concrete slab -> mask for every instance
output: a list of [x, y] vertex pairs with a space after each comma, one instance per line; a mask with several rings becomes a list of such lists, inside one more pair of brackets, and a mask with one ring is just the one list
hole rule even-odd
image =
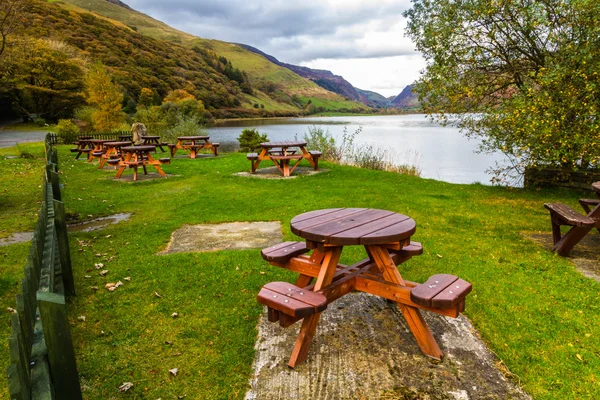
[[466, 317], [453, 319], [426, 312], [423, 313], [445, 355], [444, 361], [440, 363], [422, 354], [395, 304], [388, 304], [384, 299], [364, 293], [357, 293], [343, 297], [331, 305], [322, 315], [307, 361], [293, 370], [288, 368], [287, 363], [301, 323], [286, 329], [268, 321], [265, 314], [261, 319], [258, 328], [259, 333], [254, 364], [255, 376], [250, 382], [251, 388], [246, 395], [246, 400], [291, 399], [521, 399], [530, 399], [528, 395], [506, 377], [497, 367], [498, 361], [479, 338]]
[[170, 241], [165, 250], [160, 253], [165, 254], [183, 252], [198, 252], [228, 250], [253, 249], [261, 249], [283, 242], [282, 227], [280, 222], [235, 222], [221, 224], [185, 225], [173, 233]]
[[[587, 277], [600, 282], [600, 234], [593, 231], [574, 247], [567, 258], [573, 262], [577, 270]], [[525, 234], [524, 236], [540, 244], [549, 251], [552, 251], [553, 244], [551, 232], [546, 234]]]
[[254, 178], [263, 179], [293, 179], [299, 176], [309, 176], [330, 171], [327, 169], [319, 169], [318, 171], [314, 171], [312, 168], [306, 167], [298, 167], [294, 172], [292, 176], [288, 177], [282, 176], [280, 171], [274, 166], [272, 167], [259, 169], [253, 174], [249, 172], [244, 172], [234, 173], [233, 176], [238, 176]]

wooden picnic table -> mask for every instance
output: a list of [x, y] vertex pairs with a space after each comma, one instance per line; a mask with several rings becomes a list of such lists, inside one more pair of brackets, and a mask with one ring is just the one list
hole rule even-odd
[[[260, 154], [254, 153], [247, 154], [247, 158], [252, 162], [251, 170], [254, 174], [262, 161], [269, 160], [273, 162], [283, 176], [287, 177], [291, 175], [302, 160], [305, 159], [309, 161], [314, 170], [318, 170], [318, 160], [322, 152], [314, 151], [310, 151], [306, 150], [307, 142], [303, 141], [276, 141], [274, 142], [266, 142], [260, 144], [262, 150]], [[290, 169], [290, 164], [293, 160], [294, 162]], [[298, 152], [302, 154], [295, 154]]]
[[[294, 285], [284, 282], [273, 282], [264, 286], [258, 296], [258, 301], [268, 307], [268, 317], [270, 322], [277, 322], [286, 327], [302, 319], [302, 325], [288, 365], [293, 368], [305, 360], [322, 311], [332, 302], [354, 290], [370, 293], [397, 302], [406, 322], [423, 353], [439, 360], [443, 355], [419, 309], [431, 311], [445, 316], [456, 317], [464, 310], [465, 297], [471, 290], [471, 285], [455, 276], [442, 274], [432, 276], [426, 283], [420, 284], [404, 280], [397, 267], [414, 256], [422, 254], [422, 245], [410, 240], [416, 229], [416, 222], [408, 216], [385, 210], [358, 208], [339, 208], [314, 211], [295, 216], [291, 222], [291, 231], [306, 242], [286, 242], [263, 250], [261, 254], [270, 264], [300, 273]], [[365, 248], [369, 257], [350, 266], [338, 264], [344, 246], [358, 246]], [[313, 250], [310, 256], [304, 254]]]
[[175, 157], [174, 156], [178, 149], [182, 149], [191, 157], [189, 158], [195, 159], [199, 151], [203, 149], [207, 149], [212, 151], [214, 156], [218, 156], [218, 151], [219, 143], [211, 143], [209, 140], [211, 136], [200, 135], [195, 136], [186, 136], [178, 137], [176, 145], [170, 144], [169, 147], [171, 150], [171, 157]]
[[113, 140], [101, 139], [90, 139], [89, 142], [93, 147], [91, 151], [88, 154], [88, 162], [91, 162], [96, 159], [102, 159], [102, 155], [104, 154], [104, 143], [110, 142]]
[[75, 159], [79, 159], [80, 155], [84, 153], [88, 154], [92, 151], [93, 147], [94, 147], [90, 141], [93, 138], [89, 136], [85, 136], [87, 137], [81, 137], [76, 141], [73, 143], [76, 147], [69, 149], [73, 153], [77, 153]]
[[162, 146], [167, 144], [165, 143], [161, 143], [160, 140], [160, 136], [155, 136], [145, 135], [147, 136], [142, 136], [142, 145], [153, 145], [156, 147], [160, 148], [161, 152], [165, 152], [165, 151]]
[[126, 141], [133, 142], [133, 136], [131, 135], [119, 135], [119, 141]]
[[139, 146], [130, 146], [120, 147], [123, 154], [123, 159], [111, 159], [107, 161], [109, 164], [118, 166], [116, 177], [120, 178], [125, 169], [130, 168], [134, 168], [134, 173], [133, 180], [136, 181], [137, 177], [138, 167], [142, 167], [145, 174], [147, 174], [147, 166], [150, 165], [154, 167], [162, 177], [166, 177], [166, 173], [162, 170], [161, 165], [170, 163], [170, 158], [161, 158], [157, 160], [153, 158], [151, 153], [156, 150], [154, 145], [141, 145]]
[[[567, 256], [577, 243], [579, 243], [591, 230], [595, 228], [600, 232], [600, 181], [592, 183], [591, 188], [597, 197], [596, 199], [582, 198], [578, 201], [587, 214], [584, 215], [573, 209], [567, 205], [560, 203], [548, 203], [544, 204], [545, 208], [549, 210], [550, 214], [553, 240], [553, 250], [562, 256]], [[567, 226], [571, 228], [564, 235], [561, 231], [561, 226]]]
[[118, 159], [122, 158], [121, 148], [132, 145], [132, 141], [112, 141], [103, 143], [104, 154], [102, 154], [98, 169], [102, 169], [106, 163], [107, 160], [112, 159]]

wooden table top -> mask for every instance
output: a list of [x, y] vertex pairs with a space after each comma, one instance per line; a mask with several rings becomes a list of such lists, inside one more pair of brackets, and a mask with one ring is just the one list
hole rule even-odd
[[278, 147], [282, 148], [293, 147], [303, 147], [307, 145], [307, 142], [303, 141], [277, 141], [275, 142], [265, 142], [260, 144], [261, 147], [266, 148], [273, 148]]
[[129, 146], [133, 143], [130, 141], [110, 141], [112, 142], [108, 142], [102, 143], [106, 146], [116, 147], [119, 146]]
[[150, 139], [148, 140], [160, 139], [160, 136], [142, 136], [141, 139]]
[[207, 140], [211, 137], [209, 136], [183, 136], [177, 138], [178, 140], [183, 141], [190, 140], [188, 141], [199, 140]]
[[416, 222], [408, 216], [384, 210], [361, 208], [337, 208], [313, 211], [296, 216], [291, 220], [291, 229], [293, 233], [307, 240], [322, 243], [334, 245], [374, 245], [398, 242], [409, 238], [416, 230]]
[[600, 193], [600, 181], [599, 181], [592, 183], [592, 190], [595, 192]]
[[127, 152], [147, 152], [154, 151], [156, 147], [157, 146], [151, 145], [142, 145], [138, 146], [130, 146], [122, 147], [121, 150]]
[[113, 140], [101, 139], [89, 139], [84, 141], [96, 144], [102, 144], [107, 142], [111, 142]]

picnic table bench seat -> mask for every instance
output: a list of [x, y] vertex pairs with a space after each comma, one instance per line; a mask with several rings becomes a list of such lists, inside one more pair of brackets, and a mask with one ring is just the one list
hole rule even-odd
[[421, 306], [439, 309], [445, 309], [454, 307], [463, 302], [465, 298], [472, 290], [472, 285], [456, 276], [447, 274], [437, 274], [430, 277], [426, 282], [411, 289], [410, 295], [411, 301]]
[[259, 156], [258, 153], [247, 153], [247, 156], [246, 156], [248, 160], [257, 160]]
[[277, 160], [298, 160], [303, 158], [303, 155], [297, 154], [299, 155], [292, 155], [290, 154], [286, 155], [282, 155], [272, 154], [274, 155], [270, 155], [270, 158]]
[[279, 312], [293, 317], [304, 317], [324, 311], [327, 307], [327, 299], [323, 294], [300, 288], [290, 283], [284, 282], [272, 282], [264, 285], [257, 297], [258, 302], [268, 307], [268, 313], [269, 321], [274, 322], [279, 321]]
[[118, 158], [112, 158], [108, 160], [107, 159], [107, 163], [110, 165], [117, 165], [119, 164], [121, 160]]
[[593, 227], [595, 224], [595, 220], [587, 216], [581, 214], [573, 209], [567, 205], [560, 203], [547, 203], [543, 206], [550, 211], [551, 217], [554, 222], [560, 225], [565, 225], [583, 227]]
[[278, 244], [262, 250], [261, 255], [265, 261], [270, 262], [283, 263], [298, 255], [306, 253], [310, 251], [306, 246], [306, 242], [296, 242], [291, 241]]
[[170, 158], [165, 157], [163, 158], [159, 158], [159, 162], [162, 164], [170, 164], [171, 160]]

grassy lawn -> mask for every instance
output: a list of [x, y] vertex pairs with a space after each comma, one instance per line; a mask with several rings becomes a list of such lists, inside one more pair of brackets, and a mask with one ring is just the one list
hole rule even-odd
[[[600, 398], [600, 284], [579, 274], [569, 262], [525, 238], [522, 233], [550, 232], [549, 217], [542, 203], [559, 200], [575, 207], [583, 193], [555, 190], [532, 191], [473, 185], [458, 185], [383, 172], [364, 170], [322, 163], [330, 172], [285, 181], [252, 179], [231, 175], [251, 167], [243, 154], [226, 154], [214, 159], [176, 159], [164, 169], [175, 177], [132, 184], [112, 181], [113, 171], [98, 171], [94, 165], [74, 160], [67, 147], [59, 148], [59, 157], [66, 209], [84, 219], [122, 212], [133, 212], [132, 219], [96, 232], [71, 234], [71, 247], [78, 293], [69, 308], [84, 396], [88, 399], [115, 399], [119, 398], [170, 399], [186, 395], [188, 399], [243, 398], [251, 373], [257, 321], [263, 309], [254, 300], [261, 285], [274, 280], [291, 280], [292, 276], [263, 262], [258, 250], [158, 255], [170, 239], [171, 233], [182, 225], [239, 221], [282, 221], [285, 238], [293, 240], [288, 221], [300, 212], [329, 207], [374, 207], [411, 215], [419, 225], [413, 239], [423, 243], [424, 254], [409, 261], [402, 273], [406, 279], [422, 282], [435, 273], [454, 273], [473, 284], [473, 293], [468, 297], [466, 313], [490, 347], [536, 399]], [[16, 149], [0, 150], [0, 206], [0, 238], [33, 227], [41, 193], [42, 146], [35, 144], [25, 148], [35, 159], [4, 159], [4, 155]], [[0, 247], [0, 310], [14, 305], [28, 244]], [[0, 327], [0, 366], [8, 365], [9, 318], [6, 314]], [[341, 262], [349, 263], [363, 257], [362, 249], [346, 248]], [[118, 394], [117, 387], [127, 380], [135, 385], [128, 393]], [[121, 280], [125, 284], [111, 294], [103, 285]], [[101, 277], [94, 264], [102, 262], [109, 275]], [[0, 393], [7, 398], [6, 380], [0, 378]], [[174, 378], [167, 370], [180, 369]]]

